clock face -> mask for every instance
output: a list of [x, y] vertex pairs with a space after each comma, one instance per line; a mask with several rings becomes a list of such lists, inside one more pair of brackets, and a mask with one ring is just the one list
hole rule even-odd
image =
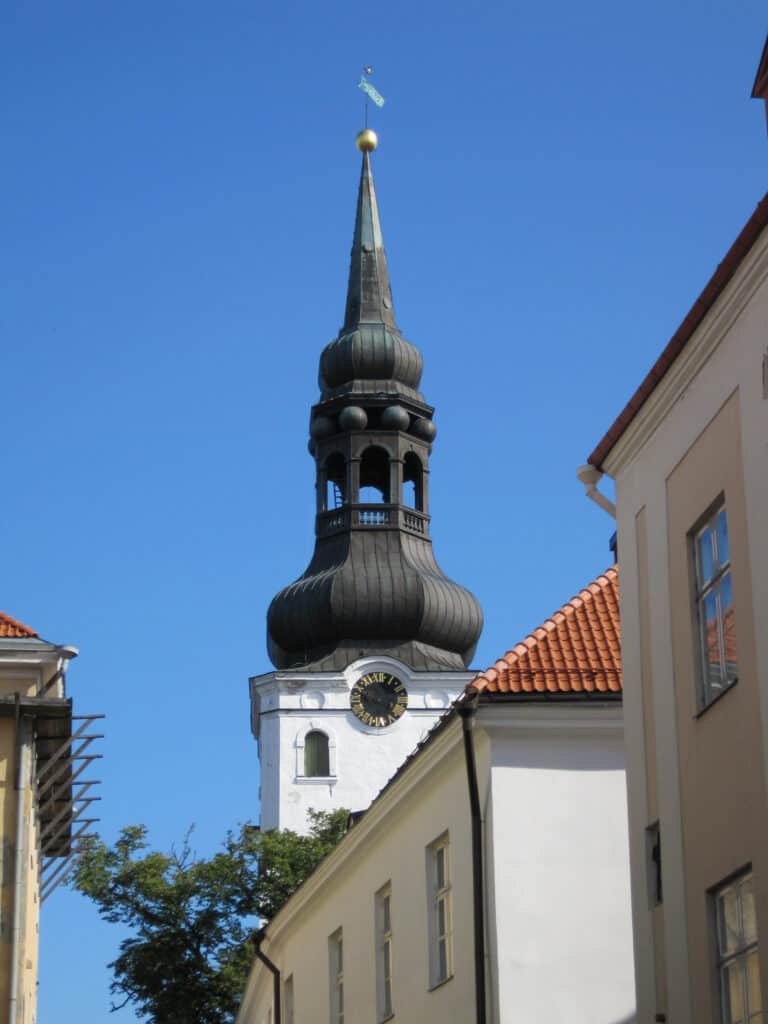
[[384, 727], [390, 725], [400, 718], [407, 708], [408, 696], [404, 684], [394, 675], [381, 671], [374, 671], [361, 676], [352, 689], [350, 697], [351, 709], [363, 724], [374, 727]]

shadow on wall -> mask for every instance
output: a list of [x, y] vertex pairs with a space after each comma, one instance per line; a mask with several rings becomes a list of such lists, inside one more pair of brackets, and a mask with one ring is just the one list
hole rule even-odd
[[634, 1011], [628, 1015], [616, 1020], [611, 1024], [636, 1024], [637, 1020], [635, 1012]]

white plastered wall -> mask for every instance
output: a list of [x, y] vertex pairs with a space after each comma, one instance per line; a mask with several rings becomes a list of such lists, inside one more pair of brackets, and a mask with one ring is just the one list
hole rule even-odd
[[[392, 658], [371, 657], [358, 660], [342, 673], [274, 672], [251, 680], [253, 705], [259, 709], [258, 733], [261, 774], [261, 827], [306, 831], [308, 809], [327, 811], [343, 808], [354, 811], [366, 809], [407, 756], [411, 754], [471, 678], [475, 672], [416, 673]], [[350, 691], [361, 675], [380, 670], [393, 673], [405, 683], [409, 697], [408, 709], [400, 719], [383, 729], [364, 726], [350, 710]], [[307, 732], [314, 729], [327, 733], [331, 747], [331, 776], [327, 778], [306, 778], [301, 763], [302, 745]]]
[[550, 1024], [555, 1021], [571, 1024], [627, 1024], [635, 1019], [635, 1007], [625, 780], [620, 706], [596, 708], [530, 705], [503, 712], [511, 718], [502, 724], [498, 707], [484, 713], [496, 720], [489, 730], [492, 741], [491, 797], [492, 813], [486, 827], [494, 888], [491, 927], [492, 974], [499, 978], [494, 1024]]

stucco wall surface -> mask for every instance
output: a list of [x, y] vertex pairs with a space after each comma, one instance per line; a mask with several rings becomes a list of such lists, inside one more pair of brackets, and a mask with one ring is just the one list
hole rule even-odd
[[[330, 1017], [329, 937], [341, 927], [344, 941], [344, 984], [345, 1020], [376, 1022], [376, 989], [374, 897], [387, 882], [391, 885], [392, 905], [394, 1019], [409, 1024], [471, 1020], [473, 1001], [471, 914], [471, 865], [470, 836], [463, 757], [459, 743], [454, 743], [428, 778], [430, 783], [393, 804], [363, 841], [356, 842], [355, 830], [366, 828], [365, 818], [313, 877], [311, 897], [302, 889], [289, 905], [291, 915], [284, 910], [270, 926], [264, 950], [279, 967], [283, 978], [293, 977], [296, 1022], [325, 1024]], [[426, 883], [427, 847], [445, 833], [449, 836], [454, 927], [453, 932], [455, 975], [430, 992], [427, 888]], [[272, 999], [271, 976], [256, 966], [238, 1020], [239, 1024], [265, 1024]]]
[[[369, 658], [359, 660], [343, 673], [303, 674], [275, 673], [262, 677], [255, 684], [259, 691], [259, 756], [261, 771], [261, 827], [306, 831], [308, 809], [328, 811], [343, 808], [355, 811], [366, 809], [406, 758], [431, 729], [475, 673], [415, 673], [395, 659]], [[389, 671], [405, 683], [409, 699], [407, 712], [395, 722], [385, 728], [366, 727], [350, 710], [350, 691], [361, 675], [377, 670]], [[323, 779], [303, 777], [303, 741], [308, 731], [317, 729], [329, 736], [332, 777]]]
[[492, 848], [495, 909], [495, 972], [498, 978], [498, 1023], [549, 1024], [555, 1020], [576, 1024], [619, 1024], [634, 1020], [634, 982], [624, 760], [620, 724], [610, 730], [536, 730], [536, 735], [492, 731]]

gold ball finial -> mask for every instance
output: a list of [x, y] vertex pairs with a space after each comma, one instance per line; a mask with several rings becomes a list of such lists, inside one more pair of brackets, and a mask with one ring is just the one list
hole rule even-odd
[[372, 152], [378, 147], [378, 136], [371, 128], [366, 128], [357, 133], [356, 139], [356, 147], [362, 152]]

